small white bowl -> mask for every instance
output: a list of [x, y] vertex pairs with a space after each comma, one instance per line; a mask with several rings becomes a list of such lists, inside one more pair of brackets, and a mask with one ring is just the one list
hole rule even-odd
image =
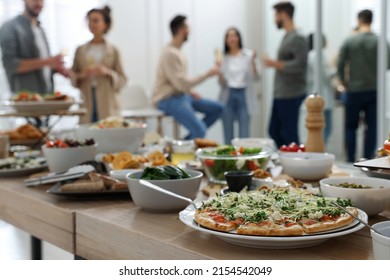
[[[351, 199], [354, 206], [366, 212], [368, 216], [373, 216], [385, 210], [390, 204], [390, 180], [367, 177], [336, 177], [334, 178], [328, 178], [320, 181], [320, 188], [323, 196], [328, 197], [332, 197], [346, 199]], [[362, 189], [346, 188], [335, 186], [346, 182], [349, 183], [358, 184], [373, 187], [369, 189]]]
[[50, 171], [55, 173], [67, 171], [68, 169], [86, 161], [94, 160], [97, 150], [98, 144], [87, 146], [72, 147], [62, 148], [49, 148], [44, 145], [42, 146], [42, 150], [45, 157], [47, 161], [48, 165]]
[[110, 153], [119, 152], [125, 150], [134, 153], [141, 147], [144, 137], [146, 130], [146, 123], [140, 127], [120, 128], [91, 128], [90, 125], [81, 125], [76, 128], [75, 131], [76, 138], [83, 139], [88, 139], [93, 138], [98, 145], [97, 153]]
[[[168, 212], [183, 209], [188, 205], [188, 203], [180, 199], [173, 197], [140, 184], [139, 181], [143, 171], [140, 171], [132, 173], [126, 175], [127, 182], [132, 200], [138, 206], [146, 210], [156, 212]], [[195, 199], [199, 189], [203, 175], [203, 173], [198, 171], [185, 169], [185, 170], [192, 178], [169, 180], [147, 180], [160, 187], [167, 190], [191, 199]]]
[[377, 233], [372, 230], [370, 231], [371, 233], [373, 244], [373, 248], [374, 258], [378, 260], [390, 260], [390, 221], [383, 221], [385, 222], [380, 222], [373, 225], [371, 226], [380, 232], [384, 234], [382, 235]]
[[327, 177], [330, 172], [335, 159], [334, 154], [324, 153], [300, 152], [280, 153], [280, 161], [283, 168], [283, 172], [288, 175], [295, 179], [306, 181], [316, 181]]

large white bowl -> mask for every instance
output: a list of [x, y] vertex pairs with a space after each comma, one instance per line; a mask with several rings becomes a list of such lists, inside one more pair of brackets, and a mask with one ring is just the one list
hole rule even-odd
[[385, 222], [380, 222], [373, 225], [371, 226], [383, 234], [379, 234], [371, 230], [371, 234], [373, 243], [373, 251], [375, 259], [380, 260], [390, 260], [390, 221], [383, 221]]
[[141, 147], [144, 137], [146, 130], [146, 124], [143, 124], [142, 127], [118, 128], [91, 128], [90, 125], [82, 125], [78, 126], [75, 130], [76, 138], [84, 139], [88, 139], [93, 138], [98, 145], [98, 153], [112, 153], [126, 150], [133, 153], [137, 151]]
[[[334, 178], [328, 178], [320, 181], [320, 186], [323, 196], [347, 199], [351, 199], [354, 206], [366, 212], [370, 216], [375, 215], [385, 210], [390, 204], [390, 180], [366, 177], [336, 177]], [[344, 183], [344, 182], [370, 186], [370, 189], [364, 189], [344, 188], [335, 186]]]
[[42, 146], [42, 150], [48, 164], [49, 170], [56, 173], [66, 171], [70, 168], [75, 166], [83, 162], [87, 161], [94, 160], [97, 150], [98, 144], [87, 146], [72, 147], [62, 148], [49, 148], [44, 145]]
[[298, 152], [297, 152], [288, 152], [284, 153], [280, 153], [280, 161], [283, 168], [283, 172], [288, 175], [296, 179], [306, 181], [316, 181], [324, 178], [328, 175], [331, 170], [335, 157], [333, 154], [325, 153]]
[[[126, 175], [127, 182], [132, 199], [136, 205], [146, 210], [157, 212], [166, 212], [184, 209], [188, 204], [187, 202], [152, 189], [140, 184], [139, 181], [143, 171], [137, 171]], [[193, 170], [185, 170], [192, 178], [169, 180], [148, 180], [164, 189], [168, 190], [191, 199], [195, 199], [199, 189], [203, 173]]]

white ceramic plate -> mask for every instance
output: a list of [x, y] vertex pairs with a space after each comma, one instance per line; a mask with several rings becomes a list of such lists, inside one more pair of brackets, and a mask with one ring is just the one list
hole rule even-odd
[[[358, 231], [364, 227], [364, 225], [356, 221], [345, 227], [335, 230], [316, 234], [288, 237], [279, 237], [257, 236], [240, 235], [233, 233], [226, 233], [208, 229], [200, 226], [194, 221], [194, 216], [195, 210], [191, 205], [179, 213], [179, 219], [188, 226], [196, 230], [214, 235], [226, 242], [241, 246], [258, 248], [269, 249], [286, 249], [301, 248], [313, 246], [320, 244], [332, 238], [349, 234]], [[366, 213], [358, 209], [360, 218], [367, 223], [368, 217]]]
[[75, 104], [75, 101], [71, 100], [67, 100], [63, 101], [7, 101], [2, 104], [13, 107], [16, 111], [25, 112], [51, 111], [68, 110], [71, 105]]
[[45, 164], [45, 165], [37, 167], [32, 168], [16, 169], [8, 169], [0, 170], [0, 177], [12, 177], [23, 176], [33, 174], [43, 170], [47, 169], [47, 164]]
[[377, 169], [385, 169], [389, 170], [390, 168], [390, 163], [387, 156], [385, 157], [377, 158], [369, 160], [358, 162], [354, 163], [354, 166], [359, 167], [363, 167]]

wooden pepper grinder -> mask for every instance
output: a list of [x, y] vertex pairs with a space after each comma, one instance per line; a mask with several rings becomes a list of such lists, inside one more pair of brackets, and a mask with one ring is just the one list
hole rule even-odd
[[307, 97], [305, 101], [306, 109], [307, 107], [306, 127], [308, 130], [308, 134], [307, 141], [305, 147], [307, 152], [324, 152], [323, 131], [325, 124], [323, 110], [325, 103], [323, 98], [317, 94], [312, 94]]

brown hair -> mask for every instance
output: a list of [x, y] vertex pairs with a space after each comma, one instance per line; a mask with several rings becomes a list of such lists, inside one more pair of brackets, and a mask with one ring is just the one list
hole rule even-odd
[[278, 12], [284, 12], [292, 19], [294, 15], [294, 6], [291, 2], [285, 1], [287, 2], [280, 2], [274, 5], [273, 8]]
[[92, 13], [96, 12], [99, 13], [103, 16], [104, 21], [107, 26], [105, 33], [107, 33], [111, 27], [112, 23], [111, 14], [111, 8], [107, 5], [102, 8], [94, 8], [88, 11], [87, 15], [87, 19]]

